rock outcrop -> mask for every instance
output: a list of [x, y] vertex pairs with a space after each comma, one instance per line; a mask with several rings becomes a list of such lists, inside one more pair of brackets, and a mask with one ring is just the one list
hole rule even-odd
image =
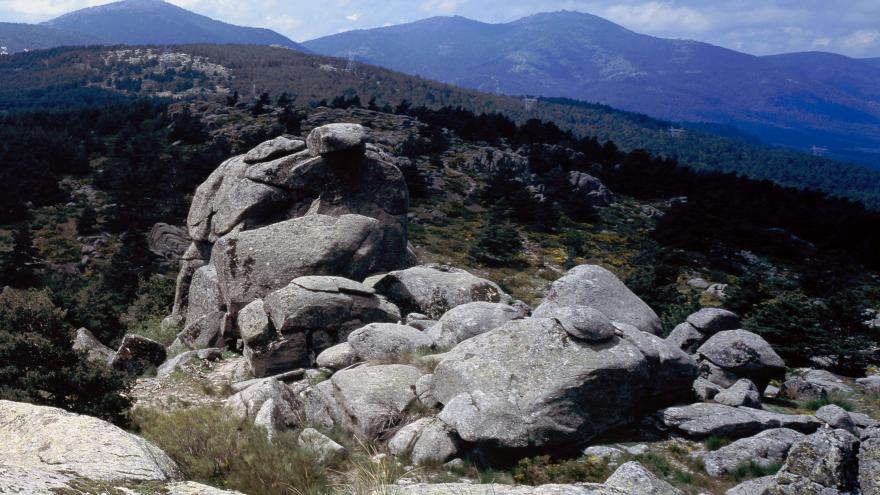
[[339, 277], [310, 277], [295, 278], [285, 287], [267, 295], [265, 299], [253, 301], [239, 315], [238, 324], [244, 345], [244, 351], [255, 376], [267, 376], [297, 368], [312, 366], [319, 354], [335, 345], [346, 341], [350, 333], [370, 323], [400, 321], [400, 314], [395, 306], [376, 294], [374, 290], [357, 282]]
[[238, 338], [237, 314], [256, 299], [268, 299], [271, 293], [287, 288], [293, 279], [306, 276], [337, 276], [360, 281], [370, 275], [406, 267], [410, 259], [407, 248], [407, 224], [408, 194], [403, 174], [366, 143], [366, 129], [354, 124], [335, 124], [316, 128], [306, 140], [282, 137], [261, 144], [247, 154], [227, 160], [197, 189], [187, 221], [188, 231], [193, 243], [182, 258], [174, 312], [169, 324], [185, 319], [180, 346], [194, 350]]

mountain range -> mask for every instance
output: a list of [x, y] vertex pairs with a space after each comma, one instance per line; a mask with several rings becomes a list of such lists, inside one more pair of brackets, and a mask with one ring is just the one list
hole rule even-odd
[[103, 39], [82, 33], [72, 32], [49, 26], [18, 23], [8, 23], [0, 22], [0, 46], [6, 47], [8, 53], [15, 53], [27, 50], [35, 50], [46, 49], [61, 46], [81, 46], [101, 44]]
[[757, 57], [697, 41], [666, 39], [639, 34], [594, 15], [566, 11], [534, 15], [506, 24], [490, 24], [459, 17], [436, 17], [409, 24], [341, 33], [299, 44], [271, 30], [230, 25], [189, 11], [160, 0], [127, 0], [76, 11], [38, 25], [0, 24], [0, 43], [12, 52], [68, 45], [120, 44], [190, 44], [194, 43], [274, 45], [351, 59], [447, 83], [492, 93], [519, 96], [560, 97], [601, 104], [666, 120], [724, 135], [745, 135], [765, 143], [822, 154], [880, 169], [880, 70], [880, 59], [858, 59], [818, 52]]
[[163, 44], [187, 44], [198, 43], [275, 45], [304, 51], [301, 45], [274, 31], [262, 28], [244, 27], [221, 22], [176, 6], [162, 0], [125, 0], [75, 11], [38, 25], [14, 24], [0, 24], [0, 44], [8, 47], [11, 53], [31, 49], [38, 49], [71, 45], [122, 44], [130, 45]]
[[460, 17], [436, 17], [409, 24], [337, 34], [303, 43], [316, 53], [349, 58], [466, 87], [503, 94], [569, 98], [605, 104], [669, 120], [707, 122], [731, 125], [760, 137], [764, 142], [805, 150], [817, 146], [827, 148], [832, 155], [880, 167], [880, 84], [880, 65], [877, 61], [859, 60], [831, 54], [814, 53], [759, 57], [696, 41], [664, 39], [636, 33], [599, 17], [574, 11], [533, 15], [507, 24], [488, 24]]

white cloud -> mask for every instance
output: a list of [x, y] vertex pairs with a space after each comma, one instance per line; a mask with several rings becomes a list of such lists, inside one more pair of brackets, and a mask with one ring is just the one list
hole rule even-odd
[[699, 33], [704, 32], [712, 26], [710, 19], [698, 11], [688, 7], [680, 6], [667, 2], [650, 1], [646, 3], [636, 4], [617, 4], [606, 7], [603, 12], [604, 16], [611, 20], [625, 25], [635, 30], [654, 32], [660, 31], [667, 32], [671, 30], [684, 33]]
[[880, 31], [876, 30], [859, 30], [847, 37], [843, 41], [843, 45], [850, 48], [860, 49], [880, 44]]
[[449, 14], [453, 13], [463, 4], [468, 0], [426, 0], [418, 7], [422, 11], [434, 13]]
[[358, 21], [361, 17], [361, 13], [353, 13], [347, 16], [346, 15], [346, 20], [351, 21], [349, 22], [354, 22]]

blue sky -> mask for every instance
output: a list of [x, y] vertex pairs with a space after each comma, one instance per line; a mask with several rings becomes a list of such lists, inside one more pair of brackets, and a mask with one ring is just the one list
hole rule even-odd
[[[507, 22], [529, 14], [566, 9], [587, 12], [607, 18], [635, 31], [664, 37], [695, 39], [758, 55], [787, 52], [815, 50], [830, 51], [858, 57], [880, 57], [880, 0], [506, 0], [169, 0], [175, 4], [221, 20], [238, 24], [272, 28], [298, 41], [352, 29], [377, 27], [411, 21], [435, 15], [460, 15], [488, 22]], [[0, 0], [0, 20], [19, 22], [43, 21], [77, 8], [107, 3], [107, 0]]]

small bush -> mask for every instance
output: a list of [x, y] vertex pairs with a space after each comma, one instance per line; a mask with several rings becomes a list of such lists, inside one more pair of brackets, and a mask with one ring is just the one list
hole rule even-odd
[[293, 434], [288, 432], [280, 433], [269, 440], [264, 429], [254, 426], [250, 421], [240, 421], [215, 408], [205, 407], [179, 410], [165, 414], [153, 411], [138, 411], [134, 416], [134, 421], [143, 436], [157, 445], [176, 461], [189, 479], [254, 495], [318, 495], [324, 493], [327, 485], [326, 474], [311, 455], [300, 449]]
[[715, 451], [731, 443], [729, 439], [716, 436], [709, 436], [704, 442], [705, 447], [710, 451]]
[[804, 407], [808, 410], [812, 411], [816, 411], [821, 408], [828, 405], [836, 405], [848, 412], [853, 411], [854, 407], [852, 403], [846, 399], [839, 397], [832, 396], [825, 398], [811, 400], [805, 403]]
[[611, 473], [607, 460], [595, 457], [587, 457], [578, 459], [555, 462], [548, 456], [539, 456], [541, 457], [528, 458], [520, 460], [514, 472], [514, 480], [518, 483], [536, 486], [546, 484], [566, 484], [588, 482], [603, 483]]
[[145, 280], [141, 279], [139, 285], [136, 298], [120, 318], [121, 322], [125, 325], [128, 332], [141, 335], [167, 346], [175, 340], [177, 329], [172, 326], [163, 328], [162, 322], [165, 316], [169, 314], [174, 300], [175, 280], [171, 277], [157, 274]]
[[744, 480], [774, 475], [778, 472], [781, 467], [781, 463], [772, 463], [766, 466], [762, 466], [752, 461], [739, 466], [734, 470], [732, 474], [736, 481], [739, 482]]

